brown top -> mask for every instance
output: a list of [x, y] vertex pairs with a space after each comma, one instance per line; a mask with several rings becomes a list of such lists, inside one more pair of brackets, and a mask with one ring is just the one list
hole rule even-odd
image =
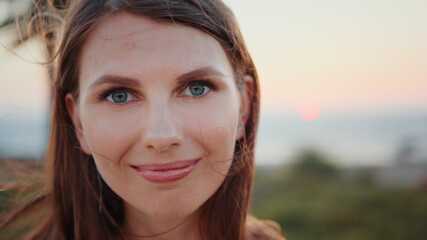
[[247, 228], [248, 230], [246, 239], [249, 240], [285, 240], [285, 239], [281, 234], [281, 228], [279, 224], [273, 221], [269, 220], [259, 220], [254, 217], [248, 215], [247, 220]]

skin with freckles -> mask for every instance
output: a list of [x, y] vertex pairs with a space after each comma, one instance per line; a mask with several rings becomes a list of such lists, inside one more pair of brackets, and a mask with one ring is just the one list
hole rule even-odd
[[[237, 88], [232, 68], [224, 51], [219, 42], [209, 35], [193, 28], [173, 23], [162, 23], [124, 13], [118, 13], [100, 24], [92, 31], [83, 48], [80, 62], [79, 83], [79, 98], [75, 99], [69, 94], [66, 99], [68, 110], [73, 120], [81, 147], [86, 154], [93, 155], [98, 171], [110, 188], [125, 201], [125, 230], [136, 235], [153, 235], [166, 231], [179, 225], [175, 230], [162, 235], [160, 239], [199, 239], [197, 223], [199, 218], [198, 210], [217, 190], [227, 174], [232, 161], [235, 142], [243, 134], [237, 131], [239, 122], [244, 121], [249, 107], [247, 93]], [[175, 163], [195, 159], [195, 165], [187, 175], [175, 181], [154, 182], [142, 177], [137, 170], [138, 166]]]

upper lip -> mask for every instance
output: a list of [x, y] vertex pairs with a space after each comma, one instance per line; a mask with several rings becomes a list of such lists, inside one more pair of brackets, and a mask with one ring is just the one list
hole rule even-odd
[[161, 164], [150, 164], [136, 165], [132, 165], [130, 166], [136, 169], [136, 170], [143, 171], [164, 171], [178, 169], [184, 168], [197, 163], [200, 159], [199, 157], [198, 159], [186, 160], [175, 161], [173, 162]]

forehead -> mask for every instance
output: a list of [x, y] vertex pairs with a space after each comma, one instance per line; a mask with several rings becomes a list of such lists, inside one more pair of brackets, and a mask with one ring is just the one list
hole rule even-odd
[[131, 77], [138, 77], [142, 74], [147, 75], [148, 73], [174, 76], [174, 75], [188, 72], [200, 67], [211, 66], [218, 68], [225, 74], [232, 74], [231, 66], [225, 53], [218, 41], [209, 35], [194, 28], [179, 24], [160, 22], [156, 22], [147, 18], [124, 13], [119, 13], [107, 19], [96, 27], [90, 34], [82, 49], [80, 65], [80, 76], [81, 82], [98, 77], [103, 74], [116, 74]]

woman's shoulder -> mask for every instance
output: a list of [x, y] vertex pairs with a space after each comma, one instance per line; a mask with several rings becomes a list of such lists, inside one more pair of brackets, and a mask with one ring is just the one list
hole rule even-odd
[[259, 220], [252, 216], [248, 216], [247, 219], [247, 235], [246, 239], [249, 240], [285, 240], [285, 239], [281, 234], [281, 228], [279, 224], [273, 221], [269, 220]]

